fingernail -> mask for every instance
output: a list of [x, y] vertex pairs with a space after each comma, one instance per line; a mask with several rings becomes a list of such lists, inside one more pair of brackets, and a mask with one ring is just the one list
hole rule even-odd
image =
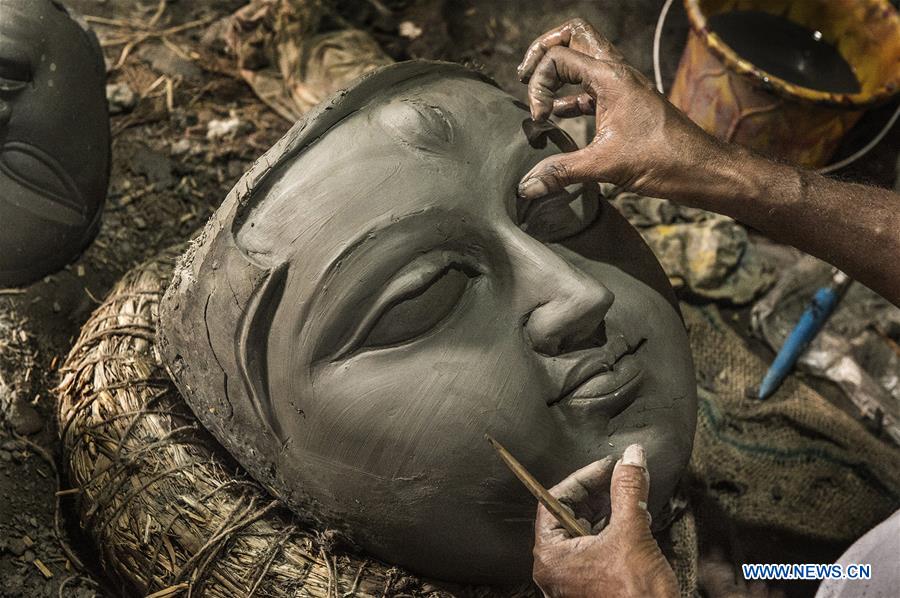
[[646, 458], [644, 448], [639, 444], [632, 444], [626, 448], [623, 454], [622, 461], [623, 464], [635, 466], [646, 469]]
[[547, 194], [549, 190], [546, 184], [538, 178], [531, 178], [521, 182], [518, 188], [518, 196], [524, 199], [531, 200], [539, 198]]

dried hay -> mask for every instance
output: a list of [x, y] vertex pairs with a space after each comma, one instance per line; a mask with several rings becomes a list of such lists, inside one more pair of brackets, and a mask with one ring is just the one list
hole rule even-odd
[[324, 16], [338, 17], [326, 0], [252, 0], [226, 20], [225, 42], [237, 61], [238, 72], [260, 99], [291, 124], [311, 108], [358, 77], [376, 68], [393, 62], [368, 32], [351, 28], [320, 32]]
[[[70, 480], [79, 491], [80, 522], [99, 547], [104, 570], [122, 584], [123, 590], [156, 596], [195, 595], [230, 597], [241, 596], [447, 596], [451, 593], [387, 565], [357, 556], [333, 554], [327, 535], [307, 532], [266, 491], [243, 473], [200, 426], [171, 383], [153, 348], [158, 302], [169, 280], [181, 247], [171, 249], [127, 274], [90, 318], [65, 363], [59, 391], [60, 428]], [[464, 594], [488, 596], [490, 592], [473, 590]]]

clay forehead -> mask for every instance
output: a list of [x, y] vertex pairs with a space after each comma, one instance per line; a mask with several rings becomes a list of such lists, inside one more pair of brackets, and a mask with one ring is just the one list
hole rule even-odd
[[528, 116], [508, 95], [487, 83], [467, 78], [443, 78], [408, 82], [338, 122], [327, 134], [283, 166], [283, 172], [268, 189], [259, 190], [255, 205], [237, 232], [238, 245], [251, 254], [264, 255], [276, 262], [305, 251], [310, 243], [323, 249], [330, 243], [337, 245], [367, 233], [389, 227], [395, 221], [424, 210], [458, 208], [487, 217], [491, 213], [508, 213], [505, 204], [485, 200], [493, 195], [487, 187], [497, 184], [496, 169], [505, 170], [510, 163], [521, 162], [529, 150], [520, 122]]
[[395, 87], [391, 94], [382, 96], [373, 104], [373, 108], [400, 102], [423, 103], [453, 113], [455, 120], [462, 126], [472, 127], [474, 131], [485, 133], [483, 118], [485, 114], [504, 116], [526, 117], [528, 108], [494, 85], [483, 80], [460, 76], [442, 77], [435, 74], [418, 80], [411, 80]]

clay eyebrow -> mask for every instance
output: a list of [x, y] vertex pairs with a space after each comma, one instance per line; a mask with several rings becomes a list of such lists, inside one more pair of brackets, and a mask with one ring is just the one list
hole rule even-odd
[[[325, 271], [318, 282], [319, 287], [328, 286], [338, 276], [343, 266], [377, 244], [387, 239], [378, 239], [393, 229], [398, 228], [408, 231], [418, 230], [420, 224], [428, 215], [428, 211], [420, 211], [401, 218], [397, 220], [392, 219], [361, 234], [357, 237], [330, 261]], [[405, 263], [412, 261], [413, 257], [405, 257]]]
[[420, 98], [405, 98], [382, 107], [381, 120], [386, 130], [398, 141], [415, 149], [429, 153], [441, 153], [451, 146], [455, 137], [455, 122], [451, 115], [440, 107], [429, 103]]

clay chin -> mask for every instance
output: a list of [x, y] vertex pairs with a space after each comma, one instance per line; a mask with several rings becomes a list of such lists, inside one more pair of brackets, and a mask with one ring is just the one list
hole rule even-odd
[[589, 186], [571, 189], [541, 204], [523, 205], [516, 198], [517, 181], [542, 158], [572, 146], [559, 130], [531, 126], [526, 109], [483, 76], [452, 64], [416, 62], [382, 68], [318, 108], [274, 146], [236, 186], [183, 262], [161, 305], [160, 348], [180, 389], [203, 423], [255, 477], [313, 524], [336, 529], [373, 556], [429, 577], [469, 583], [517, 583], [530, 579], [530, 548], [535, 503], [482, 439], [486, 431], [500, 440], [545, 484], [551, 485], [578, 467], [639, 441], [646, 446], [653, 485], [649, 509], [657, 513], [670, 497], [688, 461], [694, 432], [696, 403], [692, 363], [682, 323], [665, 275], [637, 232]]
[[1, 0], [0, 5], [0, 287], [24, 285], [58, 269], [74, 259], [93, 238], [99, 228], [101, 207], [105, 198], [110, 168], [110, 140], [105, 88], [105, 64], [99, 44], [88, 28], [57, 2], [49, 0]]

